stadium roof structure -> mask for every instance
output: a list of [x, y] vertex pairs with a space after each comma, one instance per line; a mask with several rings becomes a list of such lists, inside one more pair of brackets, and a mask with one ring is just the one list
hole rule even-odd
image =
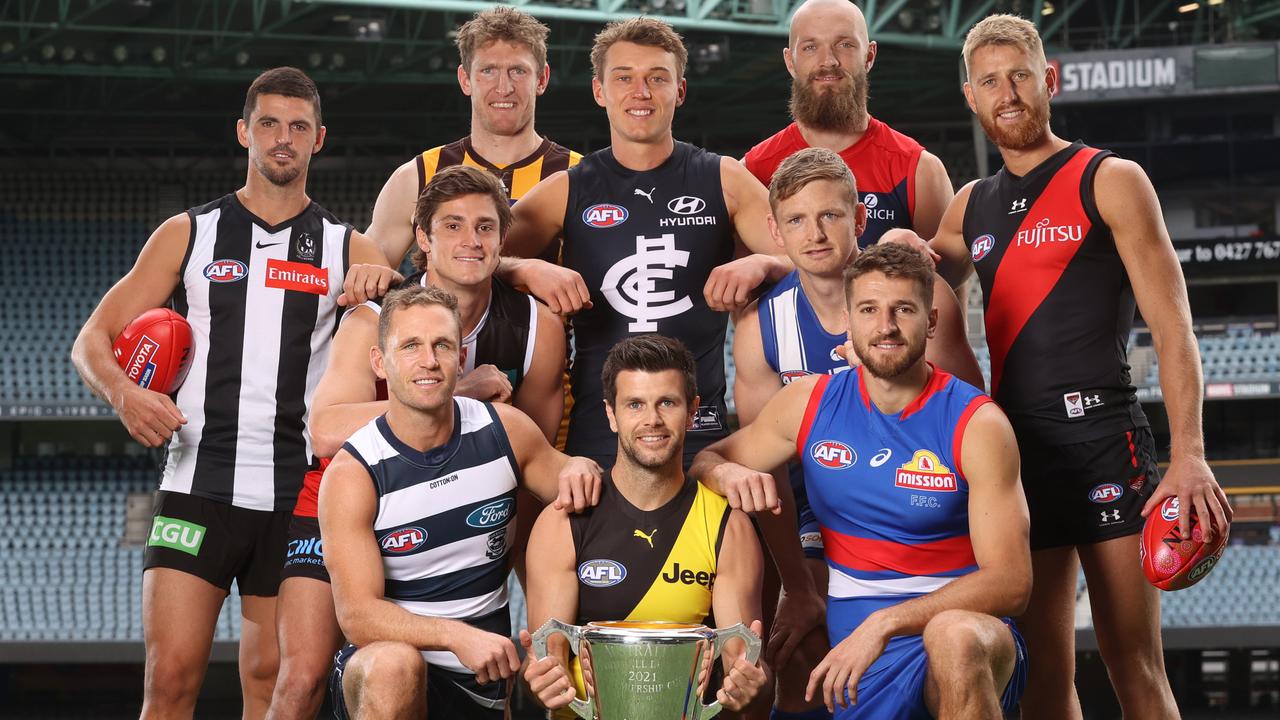
[[[91, 147], [140, 152], [226, 145], [227, 126], [249, 81], [264, 68], [290, 63], [309, 72], [321, 86], [329, 129], [367, 149], [420, 144], [422, 136], [465, 127], [470, 108], [456, 89], [454, 30], [472, 13], [493, 4], [469, 0], [1, 0], [0, 15], [0, 152], [15, 156]], [[907, 127], [962, 126], [968, 121], [959, 91], [958, 52], [967, 28], [990, 12], [1015, 12], [1035, 19], [1050, 48], [1091, 49], [1280, 37], [1280, 0], [907, 0], [867, 0], [861, 3], [881, 52], [872, 76], [872, 111], [882, 118]], [[539, 108], [539, 128], [588, 149], [604, 144], [603, 118], [590, 100], [588, 50], [601, 23], [644, 13], [670, 21], [685, 35], [691, 57], [689, 102], [677, 117], [677, 130], [697, 143], [714, 134], [736, 149], [785, 123], [789, 80], [779, 54], [798, 0], [511, 0], [551, 26], [552, 87]]]

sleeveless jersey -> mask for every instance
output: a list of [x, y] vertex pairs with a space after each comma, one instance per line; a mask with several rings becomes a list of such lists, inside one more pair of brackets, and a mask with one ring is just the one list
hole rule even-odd
[[884, 415], [870, 402], [861, 369], [820, 379], [811, 394], [797, 442], [809, 497], [821, 527], [829, 573], [828, 596], [855, 601], [842, 604], [853, 616], [842, 618], [842, 625], [854, 627], [873, 611], [938, 589], [977, 568], [969, 536], [968, 487], [960, 463], [964, 430], [974, 411], [991, 400], [977, 389], [935, 368], [923, 392], [897, 415]]
[[[507, 554], [514, 531], [516, 489], [520, 471], [506, 433], [491, 404], [464, 398], [454, 398], [454, 429], [447, 443], [422, 453], [400, 441], [391, 430], [384, 415], [358, 430], [342, 447], [367, 469], [379, 499], [373, 527], [382, 558], [386, 599], [416, 615], [456, 619], [491, 632], [510, 635], [506, 581], [508, 571]], [[433, 650], [421, 653], [428, 664], [459, 673], [472, 674], [453, 653]]]
[[[491, 364], [506, 374], [512, 385], [513, 394], [517, 392], [531, 364], [534, 353], [538, 319], [536, 301], [530, 296], [515, 290], [494, 276], [491, 286], [490, 304], [472, 332], [462, 341], [463, 376], [478, 365]], [[324, 471], [330, 460], [326, 458], [319, 461], [318, 467], [307, 471], [293, 514], [308, 517], [317, 517], [318, 493]], [[416, 273], [405, 279], [403, 285], [416, 283], [426, 286], [426, 273]], [[378, 400], [386, 400], [385, 380], [378, 380]], [[380, 315], [380, 300], [370, 300], [363, 304]]]
[[349, 261], [350, 228], [314, 202], [295, 217], [273, 226], [254, 216], [233, 193], [190, 211], [191, 232], [173, 299], [174, 308], [191, 324], [194, 344], [190, 371], [174, 400], [188, 420], [170, 440], [160, 490], [190, 494], [248, 509], [266, 511], [291, 510], [313, 453], [307, 423], [311, 397], [326, 364], [338, 317], [336, 300], [341, 291]]
[[610, 429], [603, 408], [601, 373], [607, 353], [616, 342], [630, 335], [657, 333], [682, 340], [697, 363], [697, 390], [702, 402], [684, 446], [686, 461], [704, 447], [727, 434], [724, 357], [727, 314], [709, 310], [702, 289], [712, 269], [734, 258], [734, 232], [722, 192], [719, 156], [678, 141], [671, 156], [651, 171], [630, 171], [615, 160], [609, 147], [591, 154], [569, 172], [569, 194], [564, 225], [564, 265], [580, 273], [591, 293], [592, 307], [573, 315], [572, 407], [566, 453], [584, 455], [611, 466], [616, 449], [616, 436]]
[[1097, 212], [1092, 186], [1098, 165], [1111, 153], [1077, 143], [1055, 154], [1022, 178], [1003, 170], [973, 186], [964, 216], [963, 233], [982, 286], [993, 395], [1019, 433], [1031, 432], [1049, 444], [1084, 442], [1148, 425], [1132, 384], [1126, 348], [1136, 309], [1132, 286], [1111, 234]]
[[[473, 147], [470, 137], [466, 136], [452, 143], [425, 151], [416, 158], [419, 195], [438, 170], [455, 165], [467, 165], [486, 169], [501, 179], [511, 204], [515, 204], [525, 193], [543, 179], [557, 172], [569, 169], [582, 159], [582, 155], [545, 138], [539, 147], [527, 157], [505, 166], [498, 166], [479, 155]], [[552, 244], [537, 257], [554, 264], [558, 262], [559, 246], [557, 242]]]
[[[854, 174], [860, 200], [865, 204], [867, 213], [867, 228], [859, 238], [859, 246], [864, 248], [876, 243], [883, 234], [892, 228], [911, 228], [915, 202], [916, 169], [924, 148], [912, 138], [896, 131], [871, 116], [866, 131], [859, 140], [838, 153]], [[768, 187], [778, 166], [788, 157], [798, 151], [810, 147], [803, 137], [795, 122], [752, 148], [744, 158], [744, 165], [763, 183]]]
[[[731, 512], [726, 500], [689, 477], [678, 494], [664, 506], [651, 511], [640, 510], [627, 501], [606, 475], [599, 504], [580, 514], [569, 515], [578, 577], [578, 609], [573, 624], [612, 620], [704, 623], [711, 613], [711, 600], [721, 542]], [[575, 656], [572, 665], [580, 696], [585, 696], [580, 666]]]

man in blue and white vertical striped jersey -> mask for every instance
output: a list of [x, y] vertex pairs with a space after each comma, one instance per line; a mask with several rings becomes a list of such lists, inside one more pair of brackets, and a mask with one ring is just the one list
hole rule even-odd
[[455, 297], [437, 287], [412, 286], [390, 293], [382, 304], [378, 345], [370, 350], [373, 369], [387, 383], [390, 410], [352, 435], [330, 464], [320, 488], [319, 513], [326, 565], [331, 575], [338, 620], [350, 644], [338, 653], [330, 688], [338, 717], [361, 717], [370, 712], [396, 717], [502, 718], [508, 692], [506, 680], [519, 668], [507, 607], [508, 550], [515, 535], [515, 493], [519, 483], [544, 502], [581, 511], [599, 500], [601, 470], [595, 462], [558, 453], [530, 418], [512, 407], [453, 396], [460, 369], [461, 326]]

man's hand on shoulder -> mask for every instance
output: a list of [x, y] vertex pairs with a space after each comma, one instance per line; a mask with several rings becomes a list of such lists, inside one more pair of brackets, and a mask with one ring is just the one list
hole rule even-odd
[[755, 470], [736, 463], [727, 462], [719, 464], [710, 472], [731, 507], [749, 513], [768, 511], [774, 514], [781, 514], [781, 508], [776, 481], [771, 474]]
[[574, 270], [537, 259], [503, 258], [504, 269], [503, 278], [513, 285], [524, 288], [527, 292], [545, 303], [552, 312], [562, 316], [571, 315], [583, 309], [592, 307], [590, 293], [581, 275]]
[[600, 496], [603, 470], [595, 461], [585, 457], [575, 456], [568, 459], [558, 476], [558, 495], [552, 506], [557, 510], [568, 510], [579, 513], [598, 504]]
[[488, 402], [505, 403], [510, 402], [513, 391], [512, 385], [507, 375], [492, 364], [484, 364], [476, 367], [459, 379], [454, 394], [460, 396]]
[[893, 228], [884, 233], [879, 239], [877, 244], [895, 243], [904, 245], [919, 252], [931, 265], [936, 265], [942, 256], [932, 249], [928, 242], [911, 229], [903, 228]]
[[342, 294], [338, 297], [337, 302], [340, 306], [357, 306], [369, 300], [375, 300], [384, 296], [391, 287], [403, 281], [403, 276], [398, 272], [384, 265], [376, 264], [352, 264], [345, 275]]
[[770, 255], [752, 254], [715, 267], [712, 271], [704, 288], [704, 297], [710, 309], [719, 312], [735, 312], [747, 306], [752, 301], [756, 289], [768, 280], [785, 273], [781, 263], [776, 257]]

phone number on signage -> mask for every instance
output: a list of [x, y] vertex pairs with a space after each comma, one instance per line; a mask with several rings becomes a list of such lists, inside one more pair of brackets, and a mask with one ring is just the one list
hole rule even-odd
[[1214, 259], [1220, 261], [1246, 261], [1254, 259], [1280, 259], [1280, 240], [1267, 241], [1236, 242], [1216, 244], [1213, 249]]

